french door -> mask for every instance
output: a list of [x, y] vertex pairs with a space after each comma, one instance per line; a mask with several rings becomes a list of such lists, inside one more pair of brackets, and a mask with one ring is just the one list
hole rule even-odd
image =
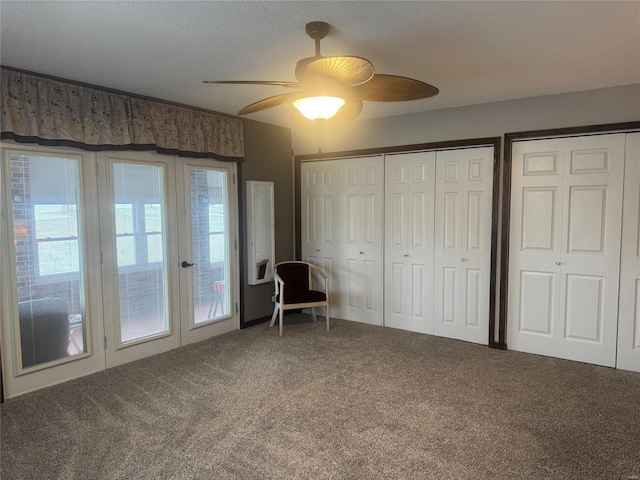
[[1, 328], [4, 395], [10, 397], [104, 369], [105, 362], [102, 344], [102, 299], [100, 293], [100, 267], [99, 230], [95, 208], [97, 204], [95, 163], [91, 154], [75, 150], [47, 149], [2, 143], [2, 222], [0, 230], [0, 253], [3, 267], [0, 272]]
[[192, 159], [179, 159], [176, 168], [176, 181], [178, 196], [178, 227], [180, 239], [179, 243], [180, 291], [184, 293], [180, 306], [182, 344], [193, 343], [237, 328], [236, 316], [237, 304], [233, 299], [237, 298], [237, 268], [234, 269], [237, 245], [237, 234], [230, 219], [237, 218], [235, 203], [230, 198], [236, 198], [234, 184], [234, 172], [231, 166], [218, 163], [213, 167], [211, 161]]
[[150, 153], [133, 152], [89, 153], [76, 150], [33, 147], [2, 143], [2, 191], [0, 209], [3, 215], [1, 243], [2, 349], [6, 397], [10, 397], [161, 352], [237, 328], [237, 245], [235, 165], [207, 160], [191, 160]]
[[171, 298], [170, 292], [178, 291], [178, 256], [177, 225], [171, 220], [176, 218], [175, 193], [174, 172], [173, 158], [149, 153], [119, 152], [98, 154], [99, 191], [103, 294], [104, 300], [106, 365], [110, 367], [174, 348], [180, 345], [179, 329], [180, 321], [177, 299]]

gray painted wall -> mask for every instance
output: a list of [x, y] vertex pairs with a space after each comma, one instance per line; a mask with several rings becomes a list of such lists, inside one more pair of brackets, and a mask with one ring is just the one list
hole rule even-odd
[[275, 262], [294, 259], [294, 239], [293, 234], [294, 216], [293, 193], [293, 166], [291, 152], [291, 129], [244, 119], [245, 160], [239, 166], [239, 182], [240, 225], [241, 243], [240, 260], [242, 275], [242, 280], [240, 285], [242, 302], [241, 309], [243, 322], [249, 322], [270, 315], [274, 309], [271, 298], [274, 289], [273, 282], [253, 286], [248, 284], [246, 222], [246, 180], [274, 181], [275, 223]]
[[317, 153], [320, 147], [323, 153], [347, 150], [498, 136], [513, 132], [624, 122], [640, 120], [640, 84], [506, 101], [418, 113], [400, 116], [380, 118], [333, 125], [328, 122], [320, 127], [294, 128], [294, 149], [296, 155]]

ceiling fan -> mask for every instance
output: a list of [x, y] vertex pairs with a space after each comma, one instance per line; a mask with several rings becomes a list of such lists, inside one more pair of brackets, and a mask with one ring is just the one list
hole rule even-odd
[[[338, 120], [353, 120], [359, 116], [363, 107], [363, 101], [394, 102], [416, 100], [436, 96], [439, 92], [438, 88], [421, 81], [401, 76], [376, 74], [370, 60], [355, 56], [341, 56], [325, 57], [320, 54], [320, 40], [326, 37], [331, 29], [329, 24], [317, 21], [306, 24], [306, 34], [315, 41], [315, 55], [298, 60], [295, 70], [296, 82], [280, 81], [244, 81], [240, 80], [218, 81], [206, 81], [202, 83], [280, 86], [296, 90], [291, 92], [266, 98], [246, 106], [239, 111], [237, 115], [247, 115], [284, 104], [291, 103], [304, 115], [309, 119], [325, 118], [334, 118]], [[308, 112], [307, 108], [314, 103], [325, 111]]]

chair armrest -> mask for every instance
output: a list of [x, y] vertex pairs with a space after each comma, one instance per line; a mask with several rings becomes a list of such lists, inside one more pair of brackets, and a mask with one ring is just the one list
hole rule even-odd
[[284, 281], [280, 276], [274, 269], [273, 274], [274, 278], [275, 290], [275, 295], [278, 295], [280, 292], [284, 287]]
[[318, 267], [312, 264], [309, 264], [312, 270], [314, 270], [322, 277], [325, 282], [325, 294], [329, 290], [328, 286], [329, 282], [329, 277]]

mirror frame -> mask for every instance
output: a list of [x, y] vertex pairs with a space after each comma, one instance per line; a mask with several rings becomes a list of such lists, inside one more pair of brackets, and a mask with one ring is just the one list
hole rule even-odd
[[[247, 201], [247, 251], [248, 285], [256, 285], [273, 281], [273, 270], [275, 259], [275, 222], [274, 199], [274, 182], [266, 181], [246, 181]], [[258, 192], [259, 187], [264, 187], [266, 194], [261, 196]], [[259, 251], [261, 242], [271, 243], [264, 246], [264, 252]]]

